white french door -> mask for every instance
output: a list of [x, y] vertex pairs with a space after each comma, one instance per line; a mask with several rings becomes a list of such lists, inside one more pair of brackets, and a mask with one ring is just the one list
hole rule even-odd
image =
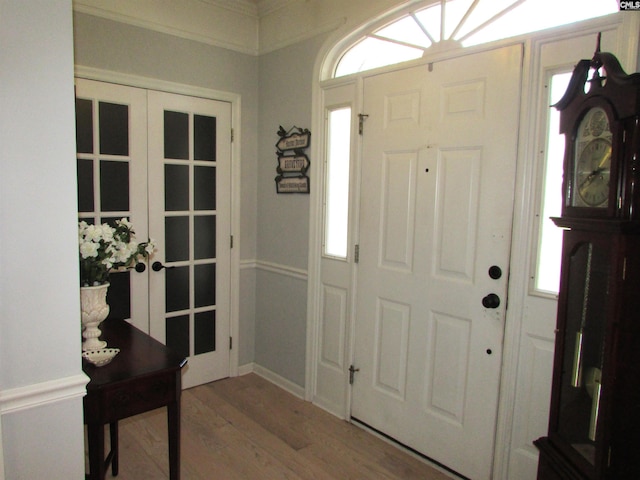
[[152, 264], [150, 298], [151, 312], [150, 331], [151, 335], [190, 358], [182, 380], [185, 388], [225, 377], [229, 375], [230, 217], [231, 180], [230, 125], [230, 103], [150, 91], [149, 96], [149, 200], [150, 234], [158, 241], [158, 252]]
[[[76, 140], [78, 183], [78, 204], [79, 218], [93, 224], [109, 223], [126, 216], [132, 222], [138, 241], [144, 241], [148, 238], [147, 181], [147, 97], [146, 90], [108, 83], [76, 79]], [[137, 327], [148, 332], [149, 305], [148, 301], [149, 279], [148, 272], [129, 271], [112, 273], [107, 298], [110, 308], [109, 318], [120, 318], [128, 320]]]
[[124, 318], [189, 359], [183, 378], [183, 388], [227, 377], [230, 369], [230, 284], [231, 146], [231, 103], [81, 79], [76, 80], [76, 90], [79, 217], [90, 222], [109, 222], [125, 216], [132, 221], [138, 240], [155, 239], [157, 249], [144, 272], [130, 271], [112, 274], [108, 298], [112, 317]]
[[359, 227], [359, 257], [353, 365], [358, 369], [352, 389], [351, 416], [473, 480], [487, 480], [491, 477], [502, 354], [515, 179], [519, 98], [522, 47], [514, 46], [422, 66], [372, 76], [364, 79], [364, 113], [368, 116], [364, 126]]

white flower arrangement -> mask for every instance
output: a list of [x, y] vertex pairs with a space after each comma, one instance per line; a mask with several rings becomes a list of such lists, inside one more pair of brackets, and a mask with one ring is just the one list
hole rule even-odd
[[80, 221], [78, 225], [79, 245], [80, 273], [81, 286], [94, 286], [108, 283], [110, 273], [121, 269], [130, 268], [147, 259], [155, 251], [155, 245], [152, 239], [142, 243], [138, 243], [135, 238], [135, 233], [132, 225], [125, 217], [115, 222], [115, 228], [105, 223], [101, 225], [88, 224], [84, 221]]

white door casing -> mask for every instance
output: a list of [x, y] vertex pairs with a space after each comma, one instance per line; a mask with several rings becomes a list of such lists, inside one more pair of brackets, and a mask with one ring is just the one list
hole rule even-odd
[[[468, 477], [479, 480], [491, 477], [505, 315], [517, 143], [517, 130], [522, 49], [519, 45], [370, 77], [364, 80], [364, 113], [368, 116], [364, 128], [359, 227], [360, 244], [353, 363], [358, 369], [352, 391], [352, 417], [388, 435]], [[493, 292], [502, 300], [497, 308], [483, 308], [482, 299]], [[488, 269], [495, 265], [503, 271], [500, 279], [489, 278]]]

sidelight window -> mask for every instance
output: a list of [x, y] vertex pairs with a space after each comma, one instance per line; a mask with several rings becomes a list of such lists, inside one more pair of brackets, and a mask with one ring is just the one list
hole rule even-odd
[[349, 197], [349, 182], [351, 138], [351, 107], [332, 109], [328, 112], [327, 138], [327, 145], [325, 225], [325, 231], [324, 254], [328, 256], [343, 258], [347, 256]]
[[[543, 183], [542, 192], [541, 213], [539, 217], [538, 232], [538, 244], [535, 271], [535, 290], [550, 293], [557, 294], [560, 280], [561, 251], [562, 247], [562, 230], [555, 225], [550, 218], [560, 216], [562, 203], [562, 185], [565, 142], [564, 135], [559, 133], [559, 112], [551, 106], [548, 111], [546, 134]], [[550, 75], [548, 105], [554, 105], [565, 94], [571, 75], [571, 71]]]

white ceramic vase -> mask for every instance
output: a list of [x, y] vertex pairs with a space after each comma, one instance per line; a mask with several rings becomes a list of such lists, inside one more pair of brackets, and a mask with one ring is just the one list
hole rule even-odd
[[82, 346], [83, 351], [92, 350], [98, 350], [106, 347], [107, 342], [99, 340], [101, 333], [99, 326], [102, 321], [108, 316], [110, 309], [106, 301], [106, 296], [109, 284], [107, 283], [102, 285], [80, 288], [81, 309], [82, 335], [84, 339]]

